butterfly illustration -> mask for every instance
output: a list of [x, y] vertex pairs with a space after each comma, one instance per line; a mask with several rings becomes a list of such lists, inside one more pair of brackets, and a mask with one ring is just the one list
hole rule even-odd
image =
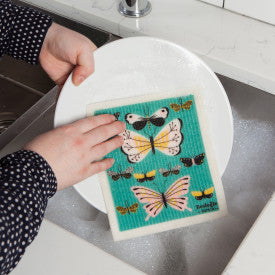
[[168, 116], [169, 112], [168, 108], [164, 107], [155, 112], [152, 116], [149, 117], [148, 115], [145, 117], [140, 116], [140, 115], [129, 113], [125, 115], [125, 118], [126, 122], [134, 126], [133, 127], [133, 128], [138, 131], [143, 129], [146, 126], [147, 122], [150, 128], [150, 123], [158, 127], [163, 126], [165, 122], [165, 120]]
[[189, 100], [184, 103], [182, 103], [182, 99], [180, 97], [179, 99], [179, 104], [175, 103], [171, 103], [170, 106], [175, 112], [179, 112], [181, 110], [189, 110], [191, 107], [193, 103], [193, 101], [191, 100]]
[[151, 181], [155, 179], [156, 170], [152, 170], [152, 171], [145, 173], [137, 173], [133, 174], [134, 177], [138, 182], [143, 183], [145, 181]]
[[122, 171], [114, 172], [116, 171], [110, 171], [112, 170], [107, 171], [108, 177], [109, 175], [112, 179], [112, 180], [116, 181], [120, 179], [121, 178], [129, 179], [131, 178], [131, 174], [132, 174], [134, 170], [133, 167], [128, 167], [126, 170]]
[[168, 169], [162, 168], [159, 169], [159, 173], [162, 174], [163, 177], [168, 177], [170, 175], [178, 175], [181, 169], [181, 165], [177, 165], [173, 168], [169, 167]]
[[120, 116], [120, 112], [117, 112], [112, 115], [114, 115], [116, 120], [118, 120], [119, 116]]
[[180, 160], [184, 165], [186, 167], [191, 167], [193, 165], [201, 165], [203, 163], [205, 155], [204, 153], [198, 155], [193, 158], [180, 158]]
[[132, 163], [136, 163], [142, 161], [147, 155], [151, 150], [154, 155], [157, 149], [164, 154], [169, 156], [173, 156], [178, 155], [181, 151], [181, 144], [183, 140], [183, 134], [181, 133], [182, 123], [181, 119], [175, 119], [170, 122], [157, 134], [155, 138], [151, 137], [147, 138], [140, 134], [130, 130], [126, 130], [121, 134], [124, 139], [124, 143], [121, 147], [122, 152], [126, 155], [129, 162]]
[[209, 199], [213, 196], [214, 188], [215, 187], [212, 187], [205, 190], [201, 191], [192, 191], [191, 193], [195, 198], [196, 200], [200, 200], [208, 198]]
[[136, 213], [139, 206], [139, 204], [137, 203], [135, 203], [130, 206], [129, 206], [127, 201], [125, 201], [126, 207], [118, 206], [117, 205], [116, 210], [122, 215], [124, 215], [128, 213], [130, 216], [130, 213]]
[[186, 208], [189, 212], [193, 210], [187, 206], [188, 198], [182, 196], [187, 194], [190, 182], [190, 176], [184, 176], [175, 181], [168, 189], [165, 193], [156, 191], [142, 186], [134, 186], [130, 188], [140, 203], [147, 203], [143, 207], [147, 213], [146, 221], [151, 217], [155, 217], [162, 211], [163, 207], [167, 208], [169, 204], [169, 206], [179, 211], [184, 211]]

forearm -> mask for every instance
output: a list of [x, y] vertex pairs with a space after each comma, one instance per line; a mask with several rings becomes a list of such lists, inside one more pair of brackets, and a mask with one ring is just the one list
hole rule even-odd
[[48, 16], [32, 9], [15, 5], [9, 0], [0, 0], [0, 58], [3, 54], [7, 54], [15, 58], [24, 60], [32, 64], [37, 64], [39, 59], [39, 55], [47, 32], [52, 23], [52, 19]]
[[17, 264], [24, 253], [26, 248], [33, 240], [37, 234], [44, 215], [47, 204], [49, 198], [55, 194], [57, 188], [57, 184], [55, 176], [51, 168], [45, 160], [39, 155], [30, 151], [20, 151], [7, 156], [0, 160], [0, 274], [6, 274], [12, 270]]

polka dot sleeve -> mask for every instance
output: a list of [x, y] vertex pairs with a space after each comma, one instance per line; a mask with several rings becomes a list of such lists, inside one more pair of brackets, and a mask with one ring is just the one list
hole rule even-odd
[[57, 182], [54, 174], [51, 168], [48, 164], [41, 156], [36, 153], [31, 151], [22, 150], [9, 155], [0, 160], [0, 275], [9, 273], [17, 264], [24, 253], [25, 249], [33, 240], [37, 234], [44, 215], [48, 199], [55, 194], [57, 187]]
[[13, 4], [8, 0], [0, 0], [0, 56], [7, 54], [15, 58], [24, 60], [32, 64], [37, 64], [39, 60], [39, 56], [44, 39], [48, 29], [52, 23], [52, 19], [48, 16], [32, 9], [25, 7], [17, 6]]

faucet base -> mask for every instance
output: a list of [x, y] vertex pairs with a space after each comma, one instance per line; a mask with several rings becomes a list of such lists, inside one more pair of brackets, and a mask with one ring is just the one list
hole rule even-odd
[[146, 15], [151, 12], [152, 7], [150, 3], [151, 2], [148, 2], [145, 8], [141, 10], [135, 11], [127, 10], [129, 9], [125, 8], [122, 2], [120, 2], [118, 9], [119, 12], [125, 16], [130, 17], [138, 18]]

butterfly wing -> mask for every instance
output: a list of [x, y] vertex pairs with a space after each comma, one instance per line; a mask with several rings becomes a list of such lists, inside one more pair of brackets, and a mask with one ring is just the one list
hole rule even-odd
[[156, 170], [153, 170], [151, 171], [147, 173], [146, 172], [146, 176], [147, 180], [151, 181], [155, 179]]
[[152, 148], [150, 141], [146, 138], [140, 134], [137, 133], [129, 130], [125, 130], [121, 135], [122, 135], [124, 139], [124, 143], [121, 148], [122, 152], [126, 155], [127, 155], [127, 158], [130, 163], [135, 163], [139, 162], [145, 158]]
[[117, 175], [118, 173], [110, 170], [108, 171], [107, 172], [108, 176], [110, 176], [110, 177], [114, 175]]
[[200, 191], [191, 191], [192, 196], [194, 196], [196, 200], [202, 200], [203, 196], [203, 193]]
[[186, 167], [191, 167], [193, 163], [192, 164], [192, 159], [190, 158], [180, 158], [180, 160], [184, 165]]
[[133, 175], [136, 180], [141, 183], [145, 181], [145, 175], [143, 174], [136, 173]]
[[129, 167], [121, 173], [121, 176], [127, 179], [131, 178], [131, 176], [134, 170], [133, 167]]
[[198, 155], [194, 158], [194, 161], [196, 165], [201, 165], [203, 162], [205, 155], [203, 152], [202, 154]]
[[149, 188], [148, 188], [141, 186], [135, 186], [131, 187], [131, 190], [139, 201], [139, 202], [144, 203], [154, 202], [157, 201], [162, 200], [162, 198], [161, 194]]
[[171, 169], [171, 173], [176, 174], [174, 175], [178, 175], [181, 169], [181, 165], [176, 165], [175, 167]]
[[181, 107], [186, 110], [189, 110], [191, 107], [193, 103], [193, 101], [191, 100], [186, 101], [184, 104], [183, 103]]
[[120, 115], [120, 112], [116, 112], [117, 113], [114, 113], [115, 118], [117, 121]]
[[172, 156], [178, 155], [181, 151], [181, 144], [183, 140], [183, 135], [181, 132], [182, 124], [182, 120], [180, 119], [175, 119], [170, 122], [159, 132], [154, 140], [154, 145], [156, 149], [167, 155]]
[[188, 193], [188, 189], [190, 184], [190, 176], [183, 176], [174, 182], [168, 189], [165, 194], [165, 198], [167, 199], [178, 198]]
[[168, 204], [173, 208], [180, 211], [184, 211], [186, 209], [190, 211], [192, 211], [191, 209], [187, 207], [188, 198], [186, 197], [182, 197], [182, 196], [187, 194], [190, 183], [190, 176], [184, 176], [175, 181], [168, 189], [165, 194], [165, 197]]
[[214, 191], [214, 187], [213, 187], [206, 189], [204, 192], [205, 197], [210, 198], [213, 196]]
[[190, 211], [192, 211], [192, 209], [188, 207], [187, 208], [188, 199], [187, 197], [183, 197], [181, 198], [176, 198], [168, 199], [167, 202], [169, 205], [170, 206], [175, 209], [179, 211], [184, 211], [186, 209]]
[[136, 213], [139, 206], [139, 204], [137, 203], [135, 203], [129, 207], [129, 211], [132, 213]]
[[136, 114], [129, 113], [125, 115], [125, 121], [130, 124], [134, 126], [132, 127], [136, 130], [140, 130], [144, 128], [147, 122], [147, 119], [141, 116]]
[[131, 177], [131, 173], [122, 173], [121, 176], [126, 179], [130, 179]]
[[149, 119], [150, 122], [154, 125], [159, 127], [164, 125], [165, 121], [166, 117], [167, 118], [169, 113], [169, 109], [165, 107], [164, 107], [160, 109], [155, 112]]
[[116, 209], [119, 213], [120, 212], [121, 215], [125, 215], [128, 211], [128, 209], [124, 207], [120, 206], [117, 206]]
[[147, 221], [150, 217], [154, 217], [158, 215], [161, 211], [163, 207], [163, 202], [162, 195], [159, 193], [151, 189], [140, 186], [135, 186], [131, 187], [131, 190], [139, 201], [141, 203], [148, 203], [143, 207], [148, 215], [145, 220]]
[[170, 171], [169, 170], [164, 168], [160, 168], [159, 171], [159, 173], [163, 175], [164, 177], [168, 177], [170, 175]]
[[181, 105], [175, 103], [171, 103], [170, 106], [175, 112], [177, 112], [181, 110]]
[[147, 204], [143, 207], [148, 215], [147, 216], [145, 219], [146, 222], [150, 217], [154, 217], [153, 218], [157, 216], [161, 211], [163, 209], [163, 205], [164, 205], [163, 201], [155, 201], [157, 202], [149, 203]]
[[108, 171], [107, 172], [108, 176], [109, 176], [115, 181], [116, 181], [120, 178], [120, 174], [116, 172], [110, 170]]

